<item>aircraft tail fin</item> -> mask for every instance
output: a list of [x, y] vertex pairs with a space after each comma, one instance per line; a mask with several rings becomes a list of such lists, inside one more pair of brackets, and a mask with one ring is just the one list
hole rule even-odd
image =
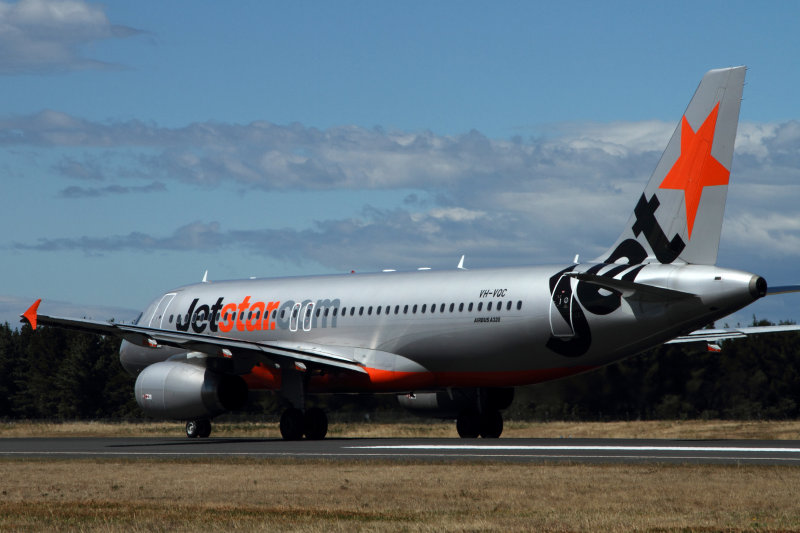
[[708, 71], [704, 76], [658, 163], [624, 230], [613, 246], [595, 261], [606, 263], [687, 263], [712, 265], [716, 263], [746, 68], [745, 66]]

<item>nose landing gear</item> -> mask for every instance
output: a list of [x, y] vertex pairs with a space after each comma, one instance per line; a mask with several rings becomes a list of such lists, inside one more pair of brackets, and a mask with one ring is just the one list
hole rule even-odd
[[186, 422], [186, 434], [188, 438], [206, 438], [210, 436], [211, 432], [211, 422], [207, 419], [202, 419], [198, 420], [191, 420]]

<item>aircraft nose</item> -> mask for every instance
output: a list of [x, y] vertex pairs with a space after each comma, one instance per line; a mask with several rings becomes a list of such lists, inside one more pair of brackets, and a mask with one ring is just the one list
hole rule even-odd
[[754, 275], [751, 279], [749, 285], [749, 290], [753, 297], [758, 298], [764, 297], [767, 293], [768, 286], [766, 280], [760, 276]]

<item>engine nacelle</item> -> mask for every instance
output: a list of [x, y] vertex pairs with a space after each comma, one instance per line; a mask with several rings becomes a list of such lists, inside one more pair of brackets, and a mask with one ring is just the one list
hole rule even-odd
[[217, 373], [202, 366], [176, 361], [164, 361], [147, 366], [136, 379], [135, 392], [137, 403], [148, 415], [166, 419], [189, 420], [210, 418], [228, 411], [242, 408], [246, 402], [249, 388], [240, 376]]
[[464, 410], [468, 409], [480, 411], [491, 410], [501, 410], [509, 407], [513, 400], [514, 394], [514, 388], [460, 388], [442, 391], [405, 394], [397, 396], [399, 403], [405, 408], [418, 415], [442, 418], [455, 418]]

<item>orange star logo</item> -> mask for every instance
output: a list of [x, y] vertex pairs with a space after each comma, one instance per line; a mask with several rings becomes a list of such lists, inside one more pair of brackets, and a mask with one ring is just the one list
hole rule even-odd
[[658, 188], [667, 189], [679, 189], [684, 191], [688, 231], [688, 235], [690, 240], [700, 200], [704, 187], [710, 186], [727, 185], [729, 180], [730, 171], [711, 155], [711, 151], [719, 108], [719, 101], [714, 108], [695, 133], [684, 116], [682, 120], [681, 137], [681, 154]]

